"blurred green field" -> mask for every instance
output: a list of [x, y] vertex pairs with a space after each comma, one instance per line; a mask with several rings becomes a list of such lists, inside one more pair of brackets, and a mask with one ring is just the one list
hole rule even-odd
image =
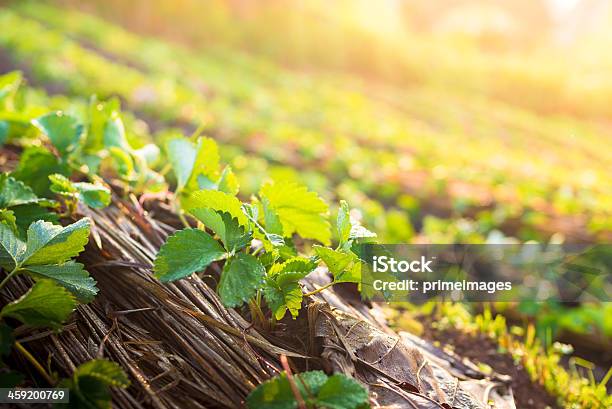
[[[612, 58], [604, 53], [612, 35], [592, 33], [581, 42], [564, 48], [531, 44], [492, 37], [371, 30], [355, 23], [349, 12], [353, 1], [340, 2], [335, 13], [322, 2], [284, 5], [272, 1], [259, 8], [236, 2], [155, 1], [155, 8], [148, 2], [42, 2], [16, 1], [0, 9], [0, 74], [19, 68], [38, 91], [28, 91], [29, 110], [37, 104], [61, 109], [74, 104], [85, 112], [89, 96], [120, 99], [134, 149], [154, 140], [163, 150], [165, 141], [179, 134], [190, 135], [198, 129], [221, 142], [221, 154], [239, 178], [241, 197], [248, 198], [266, 178], [300, 180], [329, 200], [347, 199], [362, 223], [378, 233], [381, 243], [526, 242], [609, 243], [612, 238], [612, 81]], [[530, 311], [551, 328], [592, 335], [605, 344], [612, 335], [611, 308], [570, 308], [558, 306]], [[135, 189], [155, 194], [144, 182]], [[156, 169], [164, 173], [163, 162]]]

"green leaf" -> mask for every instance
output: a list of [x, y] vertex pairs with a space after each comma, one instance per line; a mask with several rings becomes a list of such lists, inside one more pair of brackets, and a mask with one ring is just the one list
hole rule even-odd
[[131, 148], [126, 137], [125, 128], [119, 112], [117, 110], [113, 110], [110, 114], [104, 128], [103, 143], [106, 148], [118, 148], [126, 152], [130, 152]]
[[234, 196], [238, 194], [239, 190], [239, 184], [237, 178], [231, 169], [232, 168], [228, 165], [223, 170], [219, 179], [217, 183], [217, 188], [221, 191], [229, 194]]
[[323, 407], [331, 409], [357, 409], [368, 403], [368, 394], [366, 390], [363, 386], [353, 379], [341, 374], [335, 374], [330, 377], [320, 389], [317, 394], [316, 402], [319, 407]]
[[47, 209], [36, 204], [24, 205], [16, 206], [11, 209], [14, 213], [19, 236], [25, 238], [29, 227], [34, 221], [43, 220], [48, 222], [57, 223], [59, 219], [59, 215], [55, 212], [47, 210]]
[[264, 296], [269, 307], [277, 320], [281, 320], [288, 309], [294, 319], [297, 317], [302, 304], [303, 294], [302, 289], [298, 281], [302, 276], [298, 273], [281, 273], [277, 278], [282, 279], [282, 285], [278, 283], [276, 279], [268, 279], [264, 291]]
[[18, 89], [22, 82], [22, 73], [18, 71], [14, 71], [0, 76], [0, 109], [13, 109], [13, 99]]
[[[253, 233], [254, 237], [264, 242], [264, 246], [267, 248], [270, 247], [266, 244], [268, 243], [273, 247], [278, 247], [286, 245], [284, 239], [281, 235], [268, 232], [258, 221], [258, 214], [259, 212], [257, 204], [252, 204], [244, 203], [242, 206], [242, 210], [254, 227]], [[282, 226], [281, 231], [282, 233]]]
[[6, 121], [0, 120], [0, 146], [4, 145], [6, 142], [8, 138], [9, 132], [9, 123]]
[[349, 239], [351, 228], [351, 223], [349, 209], [347, 202], [341, 199], [337, 219], [337, 229], [340, 245], [346, 243]]
[[7, 208], [19, 205], [39, 202], [40, 200], [34, 193], [30, 187], [26, 186], [23, 182], [19, 181], [5, 173], [1, 173], [0, 176], [0, 208]]
[[214, 261], [222, 259], [225, 255], [225, 251], [218, 242], [207, 233], [198, 229], [184, 229], [169, 237], [165, 244], [161, 247], [155, 261], [154, 271], [157, 278], [164, 282], [177, 280], [185, 277], [195, 272], [205, 269], [208, 265]]
[[107, 187], [97, 184], [82, 182], [77, 182], [72, 184], [77, 188], [79, 200], [86, 205], [92, 208], [103, 208], [109, 205], [111, 200], [111, 192]]
[[167, 145], [167, 155], [177, 180], [177, 191], [183, 189], [189, 180], [193, 171], [196, 155], [196, 151], [192, 143], [188, 140], [184, 138], [177, 138], [169, 141]]
[[123, 370], [117, 363], [102, 359], [95, 359], [80, 365], [75, 371], [71, 379], [66, 379], [60, 383], [60, 387], [66, 387], [70, 388], [70, 407], [76, 408], [99, 409], [111, 409], [111, 396], [109, 386], [125, 388], [129, 385], [129, 380]]
[[248, 226], [248, 221], [246, 216], [241, 209], [242, 203], [235, 197], [221, 191], [209, 190], [201, 190], [193, 193], [181, 200], [181, 203], [184, 210], [190, 214], [193, 209], [204, 208], [209, 208], [218, 211], [229, 213], [232, 217], [237, 219], [240, 225], [244, 226]]
[[352, 240], [354, 239], [369, 238], [377, 237], [377, 234], [358, 224], [353, 224], [351, 228], [350, 235], [350, 239]]
[[1, 209], [0, 210], [0, 223], [2, 223], [9, 227], [17, 236], [19, 232], [17, 225], [17, 220], [16, 218], [13, 210]]
[[26, 245], [23, 241], [19, 240], [12, 229], [4, 223], [0, 223], [0, 266], [11, 272], [17, 265], [19, 260], [22, 256], [26, 249]]
[[283, 227], [281, 222], [276, 212], [272, 209], [268, 198], [262, 197], [262, 202], [264, 217], [264, 221], [267, 231], [273, 234], [283, 236]]
[[274, 276], [281, 273], [287, 273], [291, 272], [304, 273], [304, 277], [311, 272], [316, 268], [316, 264], [309, 259], [302, 257], [294, 257], [280, 264], [276, 264], [270, 269], [269, 274], [270, 276]]
[[211, 180], [217, 180], [219, 173], [219, 164], [220, 160], [218, 147], [215, 141], [211, 138], [199, 137], [195, 149], [196, 155], [193, 163], [191, 175], [188, 182], [187, 182], [189, 190], [198, 190], [198, 176], [202, 175]]
[[227, 251], [232, 252], [239, 250], [247, 246], [252, 241], [252, 232], [247, 230], [239, 224], [237, 219], [232, 217], [229, 213], [218, 211], [208, 208], [191, 209], [190, 213], [199, 220], [207, 227], [214, 231], [223, 242]]
[[208, 189], [218, 189], [222, 182], [226, 192], [234, 194], [237, 183], [234, 176], [232, 180], [230, 175], [222, 176], [218, 183], [213, 182], [219, 175], [218, 171], [219, 165], [219, 157], [218, 148], [215, 141], [209, 138], [198, 138], [196, 145], [195, 145], [187, 139], [181, 137], [170, 140], [167, 145], [167, 151], [169, 159], [177, 179], [177, 192], [185, 188], [189, 191], [194, 191], [199, 188]]
[[223, 269], [217, 290], [224, 305], [228, 307], [235, 307], [240, 305], [254, 296], [257, 289], [261, 288], [265, 277], [265, 268], [254, 256], [241, 252], [228, 259]]
[[269, 184], [264, 185], [260, 191], [260, 197], [268, 199], [271, 207], [277, 214], [283, 228], [283, 236], [290, 237], [293, 233], [297, 233], [304, 238], [315, 239], [326, 245], [330, 244], [331, 233], [329, 223], [326, 218], [328, 207], [316, 193], [308, 191], [307, 188], [298, 184], [289, 182]]
[[[332, 392], [342, 393], [342, 390], [335, 390], [337, 383], [336, 379], [327, 387], [330, 378], [338, 377], [344, 378], [349, 381], [341, 385], [349, 387], [347, 399], [344, 404], [351, 405], [362, 398], [365, 392], [365, 402], [359, 403], [362, 405], [367, 402], [368, 397], [367, 391], [357, 383], [344, 375], [334, 375], [329, 378], [323, 371], [310, 371], [294, 375], [294, 380], [300, 394], [309, 407], [315, 407], [328, 408], [323, 403], [324, 401], [319, 402], [319, 396], [324, 389], [323, 399], [329, 398], [331, 405], [338, 405]], [[283, 373], [261, 384], [251, 392], [247, 398], [247, 406], [252, 409], [295, 409], [298, 405], [288, 380], [286, 373]], [[334, 409], [344, 408], [349, 409], [358, 408], [355, 406], [333, 406]], [[355, 383], [360, 389], [359, 391], [354, 387]]]
[[323, 260], [334, 277], [334, 281], [339, 282], [354, 282], [359, 283], [361, 279], [361, 266], [358, 257], [353, 253], [349, 251], [338, 251], [324, 247], [315, 245], [313, 248], [318, 256]]
[[295, 257], [281, 264], [274, 264], [269, 270], [264, 291], [264, 295], [269, 307], [275, 316], [277, 320], [282, 319], [288, 309], [293, 317], [296, 318], [301, 307], [303, 295], [299, 280], [305, 277], [316, 268], [316, 264], [308, 259], [301, 257]]
[[74, 373], [74, 378], [80, 380], [85, 377], [95, 378], [98, 381], [108, 386], [124, 388], [130, 385], [129, 380], [121, 367], [117, 363], [102, 359], [96, 359], [87, 362], [79, 366]]
[[38, 118], [32, 121], [33, 125], [46, 135], [52, 143], [61, 154], [65, 154], [75, 149], [78, 145], [83, 134], [84, 128], [77, 118], [59, 111], [57, 111]]
[[25, 254], [21, 257], [20, 262], [23, 265], [38, 265], [62, 263], [78, 255], [84, 248], [88, 241], [90, 229], [90, 222], [89, 218], [83, 218], [76, 222], [65, 227], [54, 225], [51, 223], [40, 220], [31, 224], [27, 233], [27, 248]]
[[86, 205], [92, 208], [101, 208], [105, 207], [110, 203], [111, 197], [110, 190], [104, 186], [100, 185], [83, 182], [73, 182], [61, 174], [54, 174], [49, 176], [51, 183], [51, 190], [56, 193], [63, 195], [63, 196], [75, 198]]
[[44, 278], [47, 279], [52, 279], [70, 291], [82, 302], [89, 302], [94, 298], [98, 291], [95, 281], [84, 268], [83, 264], [72, 261], [69, 261], [63, 264], [49, 265], [36, 265], [26, 267], [26, 270], [32, 274], [36, 279]]
[[296, 409], [298, 406], [297, 402], [293, 394], [285, 373], [282, 374], [271, 379], [261, 384], [250, 393], [247, 398], [247, 406], [251, 409]]
[[104, 136], [106, 124], [112, 116], [113, 112], [120, 112], [120, 104], [118, 99], [114, 98], [107, 101], [99, 101], [95, 95], [90, 99], [88, 120], [89, 126], [84, 147], [87, 152], [97, 152], [105, 147], [104, 142]]
[[17, 319], [28, 325], [35, 327], [50, 327], [58, 330], [76, 307], [76, 302], [74, 298], [67, 290], [50, 280], [40, 280], [23, 296], [17, 300], [5, 306], [0, 312], [0, 317], [12, 317]]
[[48, 197], [52, 196], [48, 175], [58, 173], [66, 176], [71, 173], [67, 165], [60, 162], [52, 153], [41, 147], [28, 147], [22, 154], [17, 168], [12, 172], [12, 176], [16, 179], [21, 181], [30, 187], [37, 196], [42, 197]]
[[112, 146], [108, 150], [110, 154], [110, 158], [118, 175], [125, 180], [130, 180], [134, 172], [134, 162], [132, 158], [129, 153], [125, 151], [120, 148]]

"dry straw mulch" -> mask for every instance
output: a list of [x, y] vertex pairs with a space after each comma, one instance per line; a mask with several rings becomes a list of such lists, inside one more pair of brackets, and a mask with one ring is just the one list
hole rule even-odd
[[[398, 335], [384, 325], [373, 310], [348, 291], [330, 290], [308, 300], [297, 320], [285, 319], [273, 328], [257, 328], [250, 324], [248, 313], [223, 307], [213, 288], [221, 266], [216, 264], [201, 274], [173, 283], [160, 283], [152, 276], [151, 267], [158, 249], [178, 225], [176, 217], [168, 210], [163, 201], [152, 201], [144, 209], [133, 196], [131, 201], [114, 200], [112, 205], [101, 211], [81, 209], [83, 215], [91, 217], [94, 223], [90, 243], [79, 259], [97, 281], [100, 292], [92, 303], [79, 306], [71, 321], [60, 334], [18, 327], [17, 338], [42, 362], [47, 362], [61, 376], [68, 376], [77, 365], [91, 359], [103, 357], [120, 363], [132, 380], [130, 388], [113, 390], [113, 406], [120, 409], [167, 408], [243, 407], [244, 399], [253, 388], [281, 371], [280, 356], [285, 354], [295, 370], [320, 369], [343, 372], [355, 377], [370, 389], [373, 404], [401, 408], [486, 408], [485, 402], [493, 398], [500, 408], [515, 408], [504, 376], [485, 377], [477, 368], [437, 349], [423, 340], [408, 334]], [[17, 277], [0, 294], [0, 303], [5, 303], [23, 294], [30, 285], [28, 277]], [[325, 271], [320, 270], [304, 284], [311, 289], [327, 280]], [[32, 373], [29, 364], [14, 353], [12, 359], [25, 373]]]

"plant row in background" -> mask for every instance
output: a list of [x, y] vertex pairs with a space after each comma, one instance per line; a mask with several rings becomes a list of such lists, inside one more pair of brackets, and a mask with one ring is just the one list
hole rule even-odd
[[[608, 392], [608, 384], [612, 376], [612, 366], [600, 380], [595, 380], [592, 363], [577, 357], [569, 357], [569, 370], [564, 367], [562, 360], [573, 352], [573, 346], [552, 341], [549, 337], [546, 343], [537, 337], [535, 327], [530, 323], [526, 328], [510, 325], [503, 315], [493, 313], [490, 305], [485, 305], [483, 313], [473, 314], [463, 304], [443, 302], [431, 302], [419, 307], [406, 304], [403, 317], [398, 310], [388, 310], [390, 322], [399, 330], [410, 328], [416, 333], [421, 332], [420, 324], [415, 325], [415, 321], [427, 316], [436, 330], [460, 331], [474, 336], [483, 335], [493, 340], [498, 345], [497, 354], [509, 354], [513, 357], [515, 366], [522, 365], [528, 373], [532, 381], [543, 385], [548, 392], [557, 399], [560, 406], [567, 409], [606, 408], [612, 406], [612, 397]], [[444, 338], [439, 341], [445, 343]]]
[[[455, 193], [451, 209], [467, 220], [459, 224], [460, 236], [483, 240], [490, 231], [517, 217], [526, 228], [520, 234], [527, 239], [538, 235], [530, 226], [546, 227], [547, 203], [552, 202], [556, 212], [573, 215], [587, 213], [593, 232], [606, 231], [611, 191], [597, 181], [605, 180], [606, 155], [596, 129], [584, 122], [546, 118], [497, 104], [495, 116], [490, 115], [490, 105], [477, 100], [466, 102], [467, 97], [442, 98], [428, 90], [417, 90], [391, 98], [395, 103], [389, 104], [376, 98], [376, 104], [369, 102], [368, 92], [358, 93], [321, 79], [315, 84], [297, 75], [290, 75], [262, 61], [224, 54], [195, 55], [184, 49], [136, 36], [89, 16], [47, 7], [31, 7], [26, 3], [17, 11], [37, 20], [29, 20], [5, 10], [3, 23], [10, 28], [1, 40], [18, 61], [27, 61], [33, 47], [37, 48], [36, 72], [40, 80], [56, 82], [79, 94], [121, 95], [133, 109], [146, 112], [170, 123], [190, 123], [197, 127], [203, 120], [223, 137], [265, 158], [285, 163], [302, 162], [305, 170], [321, 169], [332, 176], [334, 186], [323, 186], [344, 197], [357, 196], [363, 191], [377, 200], [354, 203], [376, 219], [367, 222], [392, 239], [407, 241], [412, 233], [409, 227], [398, 228], [400, 215], [419, 212], [418, 203], [403, 194], [406, 187], [399, 182], [406, 175], [427, 176], [415, 193], [424, 197], [450, 191]], [[551, 162], [539, 160], [525, 174], [514, 164], [532, 161], [524, 147], [527, 142], [532, 149], [548, 150]], [[569, 133], [580, 134], [586, 156], [576, 149], [569, 158], [562, 152], [570, 148], [560, 137]], [[466, 209], [487, 203], [495, 202], [495, 209], [466, 217]], [[376, 203], [393, 204], [392, 220], [386, 221]], [[30, 43], [25, 31], [39, 33], [50, 44]], [[100, 48], [100, 54], [66, 38], [71, 36]], [[328, 184], [314, 171], [307, 180], [312, 184]], [[449, 226], [436, 238], [455, 239], [452, 232], [455, 226]], [[245, 191], [254, 192], [258, 184], [241, 181]], [[464, 107], [466, 118], [456, 119], [457, 103]], [[432, 218], [424, 231], [436, 232], [439, 227]], [[505, 126], [504, 138], [491, 138], [498, 132], [500, 122]], [[498, 160], [500, 150], [511, 153], [507, 161]], [[253, 169], [245, 169], [237, 177], [247, 180]], [[479, 143], [464, 143], [469, 132], [470, 138], [478, 136]], [[312, 115], [321, 106], [325, 106], [324, 114]], [[357, 185], [346, 181], [347, 177], [360, 180]], [[232, 64], [224, 64], [226, 58], [233, 58]], [[385, 190], [376, 187], [384, 180]], [[242, 171], [243, 161], [234, 168]], [[37, 21], [56, 29], [44, 28]], [[255, 160], [256, 166], [268, 166]], [[590, 171], [573, 172], [576, 168]], [[600, 158], [592, 162], [590, 155]]]

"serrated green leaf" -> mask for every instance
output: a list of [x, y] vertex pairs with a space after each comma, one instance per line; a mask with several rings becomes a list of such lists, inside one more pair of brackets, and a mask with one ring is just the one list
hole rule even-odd
[[285, 374], [284, 373], [276, 377], [257, 386], [247, 397], [247, 406], [251, 409], [296, 409], [298, 405]]
[[50, 189], [55, 193], [63, 194], [76, 193], [76, 189], [73, 184], [69, 179], [64, 176], [60, 174], [53, 174], [48, 176], [51, 183]]
[[276, 235], [283, 236], [283, 226], [276, 212], [273, 210], [267, 197], [262, 197], [262, 203], [264, 218], [265, 227], [268, 232]]
[[17, 225], [17, 220], [16, 218], [13, 210], [1, 209], [0, 210], [0, 223], [2, 223], [9, 227], [16, 235], [19, 235], [19, 231]]
[[111, 200], [111, 193], [109, 189], [102, 185], [83, 182], [78, 182], [73, 184], [77, 189], [79, 193], [79, 200], [86, 205], [92, 208], [96, 208], [98, 209], [103, 208], [109, 205]]
[[32, 223], [28, 229], [26, 244], [27, 248], [20, 260], [21, 265], [38, 265], [62, 263], [78, 255], [84, 248], [88, 241], [90, 228], [90, 222], [89, 218], [83, 218], [76, 222], [65, 227], [60, 226], [40, 220]]
[[337, 229], [339, 241], [341, 245], [345, 243], [349, 240], [351, 229], [351, 222], [350, 218], [349, 207], [346, 201], [342, 200], [340, 202], [340, 207], [338, 211], [337, 222]]
[[0, 317], [10, 317], [15, 318], [30, 326], [37, 327], [50, 327], [58, 330], [76, 307], [76, 301], [73, 295], [62, 287], [50, 280], [40, 280], [23, 296], [17, 300], [5, 306], [0, 312]]
[[[298, 280], [303, 277], [303, 273], [281, 273], [275, 278], [270, 278], [264, 288], [264, 296], [269, 308], [272, 312], [278, 321], [283, 318], [288, 309], [294, 319], [297, 317], [302, 304], [303, 294], [301, 287]], [[277, 279], [282, 280], [282, 284], [277, 281]]]
[[17, 265], [20, 259], [25, 252], [26, 248], [26, 244], [23, 241], [19, 240], [15, 233], [10, 227], [3, 223], [0, 223], [0, 266], [9, 271], [13, 270]]
[[66, 176], [70, 174], [70, 168], [65, 164], [60, 162], [52, 153], [45, 149], [40, 147], [28, 147], [22, 154], [18, 165], [11, 175], [16, 179], [21, 181], [31, 188], [38, 197], [52, 197], [48, 175], [58, 173]]
[[32, 121], [33, 125], [46, 135], [58, 151], [63, 154], [73, 151], [79, 143], [84, 131], [83, 126], [76, 117], [57, 111], [38, 118]]
[[377, 234], [358, 224], [353, 224], [351, 228], [350, 235], [350, 239], [354, 239], [371, 238], [377, 237]]
[[108, 386], [119, 387], [123, 388], [129, 386], [130, 382], [122, 368], [117, 363], [102, 359], [96, 359], [83, 363], [78, 367], [73, 375], [75, 379], [81, 379], [85, 377], [89, 377], [94, 378], [98, 381]]
[[59, 386], [70, 388], [70, 406], [74, 408], [82, 409], [111, 409], [111, 396], [109, 388], [111, 386], [124, 388], [129, 386], [129, 380], [123, 370], [117, 363], [102, 359], [96, 359], [80, 365], [75, 371], [71, 379], [66, 379], [61, 382]]
[[198, 209], [192, 209], [190, 213], [218, 235], [228, 252], [237, 251], [247, 246], [252, 241], [252, 233], [239, 224], [237, 219], [232, 217], [229, 213], [218, 211], [208, 208], [200, 208]]
[[207, 233], [198, 229], [184, 229], [169, 237], [165, 244], [161, 247], [155, 261], [154, 271], [157, 278], [164, 282], [177, 280], [185, 277], [195, 272], [205, 269], [208, 265], [214, 261], [222, 259], [225, 255], [225, 251], [219, 243]]
[[111, 197], [110, 190], [104, 186], [100, 185], [83, 182], [73, 182], [61, 174], [54, 174], [49, 176], [51, 183], [51, 190], [56, 193], [69, 197], [75, 198], [86, 205], [92, 208], [101, 208], [105, 207], [110, 203]]
[[329, 245], [331, 236], [330, 225], [326, 218], [328, 207], [316, 193], [308, 191], [306, 187], [300, 185], [295, 183], [285, 182], [264, 185], [260, 191], [260, 196], [269, 200], [270, 207], [275, 211], [279, 218], [283, 228], [283, 236], [290, 237], [293, 233], [297, 233], [304, 238], [314, 239], [319, 241], [324, 244]]
[[309, 259], [302, 257], [294, 257], [282, 263], [276, 264], [270, 269], [269, 274], [270, 276], [274, 276], [281, 273], [294, 272], [302, 273], [306, 273], [306, 275], [311, 272], [316, 268], [316, 264]]
[[318, 256], [323, 260], [334, 277], [334, 281], [339, 282], [360, 282], [361, 276], [361, 266], [358, 257], [353, 253], [349, 251], [339, 251], [324, 247], [315, 245], [313, 248]]
[[262, 287], [265, 275], [265, 269], [258, 260], [254, 256], [241, 252], [228, 259], [223, 269], [217, 290], [224, 305], [228, 307], [235, 307], [240, 305], [254, 296], [257, 290]]
[[229, 213], [232, 217], [237, 219], [240, 225], [244, 226], [248, 226], [248, 221], [246, 216], [241, 209], [242, 203], [235, 197], [223, 192], [212, 190], [200, 190], [193, 193], [181, 200], [181, 203], [184, 210], [190, 214], [193, 209], [204, 208], [210, 208], [214, 210]]
[[27, 186], [22, 182], [12, 177], [5, 173], [1, 173], [0, 176], [0, 208], [9, 208], [14, 206], [39, 202], [40, 200], [34, 193], [31, 188]]
[[316, 265], [308, 259], [301, 257], [295, 257], [283, 263], [273, 265], [268, 272], [268, 276], [264, 290], [264, 295], [269, 307], [278, 321], [285, 315], [288, 309], [293, 317], [296, 318], [301, 307], [303, 295], [302, 290], [299, 284], [299, 280], [305, 277], [316, 268]]
[[239, 191], [239, 183], [237, 178], [231, 169], [229, 165], [224, 168], [218, 181], [217, 182], [217, 188], [221, 191], [227, 193], [231, 195], [237, 195]]
[[94, 298], [98, 291], [95, 281], [84, 268], [83, 264], [71, 261], [62, 264], [46, 265], [37, 265], [27, 266], [26, 270], [37, 279], [43, 278], [53, 280], [70, 291], [82, 302], [89, 302]]
[[[298, 405], [290, 386], [289, 382], [285, 373], [281, 374], [261, 384], [251, 392], [247, 398], [247, 406], [252, 409], [295, 409]], [[323, 371], [309, 371], [293, 375], [295, 383], [305, 402], [314, 403], [316, 396], [329, 377]]]
[[355, 256], [349, 252], [342, 252], [334, 250], [330, 248], [315, 245], [313, 248], [318, 256], [324, 261], [327, 266], [329, 270], [334, 276], [338, 275], [344, 271], [355, 260]]
[[58, 214], [43, 207], [37, 204], [24, 205], [16, 206], [11, 209], [13, 211], [16, 218], [16, 223], [19, 237], [25, 238], [27, 234], [27, 230], [34, 221], [43, 220], [48, 222], [57, 223], [59, 219], [59, 215]]
[[252, 204], [244, 203], [242, 206], [243, 212], [254, 227], [253, 232], [254, 237], [264, 242], [264, 247], [270, 251], [270, 245], [273, 247], [277, 247], [284, 246], [285, 244], [284, 238], [280, 235], [269, 232], [260, 224], [258, 220], [259, 208], [257, 204]]
[[317, 394], [316, 403], [319, 407], [323, 407], [331, 409], [357, 409], [368, 403], [368, 394], [366, 389], [355, 380], [342, 374], [336, 374], [329, 377], [325, 383], [320, 388]]

